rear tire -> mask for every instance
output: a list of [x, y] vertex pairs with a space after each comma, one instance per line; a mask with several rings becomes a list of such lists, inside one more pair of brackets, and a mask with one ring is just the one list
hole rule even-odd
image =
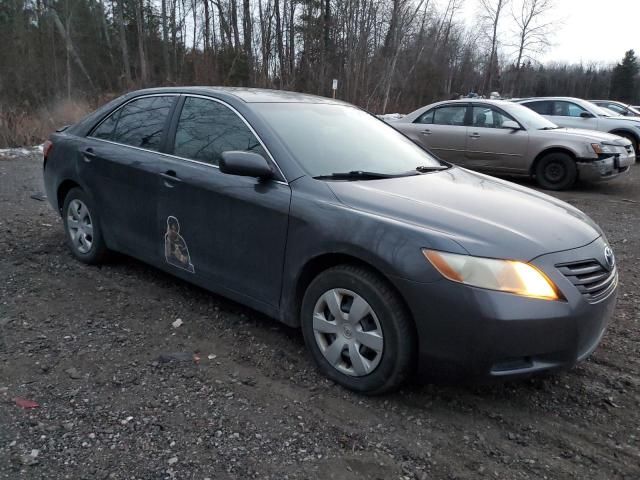
[[325, 270], [312, 281], [304, 295], [301, 311], [302, 330], [306, 345], [320, 371], [330, 379], [351, 390], [366, 394], [381, 394], [397, 389], [407, 378], [414, 362], [416, 337], [413, 323], [402, 301], [386, 280], [368, 269], [349, 265], [342, 265]]
[[66, 195], [63, 206], [62, 213], [63, 222], [68, 246], [75, 257], [86, 264], [98, 264], [104, 261], [108, 253], [102, 234], [99, 220], [95, 206], [91, 198], [81, 188], [73, 188]]
[[573, 186], [577, 179], [578, 174], [576, 164], [574, 160], [570, 155], [560, 152], [554, 152], [546, 155], [539, 160], [536, 166], [535, 172], [536, 180], [541, 187], [548, 190], [564, 190]]

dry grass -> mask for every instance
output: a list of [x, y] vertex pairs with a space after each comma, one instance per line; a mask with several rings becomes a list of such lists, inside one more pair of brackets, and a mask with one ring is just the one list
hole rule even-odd
[[65, 125], [75, 123], [104, 101], [106, 97], [95, 100], [97, 105], [93, 105], [86, 101], [77, 99], [73, 100], [60, 100], [48, 106], [29, 111], [19, 108], [0, 105], [0, 148], [7, 148], [37, 145], [43, 143], [53, 131]]

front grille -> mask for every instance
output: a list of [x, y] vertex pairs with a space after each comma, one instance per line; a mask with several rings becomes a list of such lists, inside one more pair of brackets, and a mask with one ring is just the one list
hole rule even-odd
[[556, 265], [559, 270], [580, 292], [590, 303], [595, 303], [605, 298], [614, 290], [617, 283], [617, 271], [615, 267], [610, 270], [604, 267], [596, 260], [587, 260], [583, 261]]

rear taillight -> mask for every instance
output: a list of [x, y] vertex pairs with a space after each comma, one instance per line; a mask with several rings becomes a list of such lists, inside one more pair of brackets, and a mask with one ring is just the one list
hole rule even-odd
[[43, 156], [45, 160], [46, 160], [53, 147], [53, 143], [49, 140], [48, 140], [44, 142], [43, 147]]

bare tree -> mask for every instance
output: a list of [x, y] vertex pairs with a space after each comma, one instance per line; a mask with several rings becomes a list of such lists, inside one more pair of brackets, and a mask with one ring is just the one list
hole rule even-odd
[[520, 8], [516, 11], [512, 11], [512, 16], [517, 28], [517, 38], [516, 75], [514, 88], [514, 92], [518, 95], [520, 94], [520, 81], [524, 61], [529, 60], [533, 60], [534, 55], [540, 52], [550, 44], [549, 37], [554, 22], [546, 20], [546, 16], [552, 9], [554, 5], [554, 0], [521, 0]]
[[482, 12], [482, 17], [484, 21], [490, 29], [490, 54], [485, 73], [483, 85], [483, 91], [487, 93], [492, 89], [493, 73], [497, 65], [498, 30], [499, 23], [504, 10], [511, 0], [479, 0], [480, 7]]
[[143, 18], [144, 20], [143, 11], [143, 0], [136, 0], [135, 10], [136, 14], [137, 34], [138, 32], [137, 39], [138, 51], [140, 67], [140, 82], [142, 86], [146, 85], [148, 80], [147, 71], [147, 65], [144, 46], [144, 29]]

